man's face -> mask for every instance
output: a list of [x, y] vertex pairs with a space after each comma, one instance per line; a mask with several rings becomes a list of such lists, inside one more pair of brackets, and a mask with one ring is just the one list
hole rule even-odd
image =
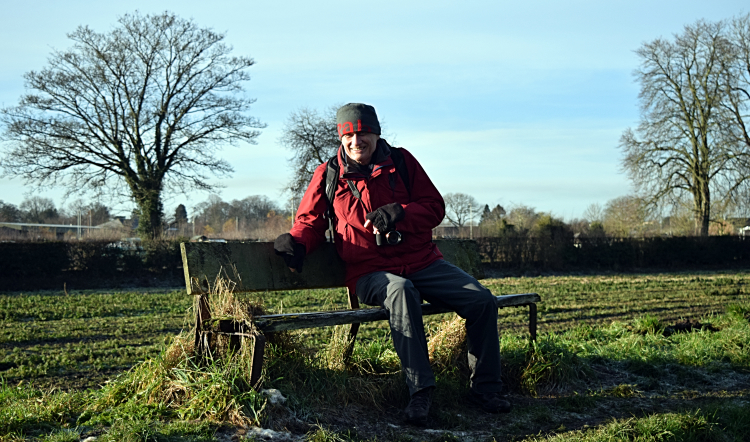
[[379, 139], [379, 135], [367, 132], [355, 132], [343, 135], [341, 139], [346, 153], [351, 159], [362, 165], [369, 165], [376, 148], [377, 140]]

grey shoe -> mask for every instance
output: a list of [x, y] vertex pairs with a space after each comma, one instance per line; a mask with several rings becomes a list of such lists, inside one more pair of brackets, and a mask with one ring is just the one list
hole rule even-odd
[[500, 393], [486, 393], [484, 394], [475, 392], [474, 390], [470, 390], [470, 398], [486, 412], [491, 413], [506, 413], [510, 412], [512, 407], [510, 402], [505, 399]]
[[432, 392], [435, 387], [428, 387], [418, 391], [412, 395], [409, 403], [404, 412], [405, 419], [407, 423], [420, 426], [426, 426], [429, 409], [431, 404]]

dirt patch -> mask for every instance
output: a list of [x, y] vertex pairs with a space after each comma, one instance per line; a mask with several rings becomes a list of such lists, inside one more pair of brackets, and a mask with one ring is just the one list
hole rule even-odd
[[[350, 404], [333, 407], [322, 407], [310, 414], [284, 408], [276, 409], [276, 418], [264, 423], [263, 427], [290, 434], [290, 440], [302, 440], [302, 436], [323, 429], [356, 438], [389, 441], [498, 441], [518, 440], [535, 435], [549, 435], [599, 426], [616, 419], [638, 418], [656, 413], [681, 412], [687, 407], [683, 397], [636, 395], [628, 398], [614, 397], [569, 396], [534, 398], [521, 395], [509, 395], [514, 407], [510, 414], [488, 414], [473, 406], [465, 396], [456, 397], [451, 403], [439, 402], [433, 405], [426, 427], [417, 427], [405, 424], [401, 416], [401, 407], [394, 404], [379, 411]], [[746, 400], [748, 394], [747, 390], [717, 398], [716, 392], [697, 392], [689, 401], [690, 408], [699, 408], [735, 404]]]
[[6, 371], [10, 369], [18, 367], [18, 366], [16, 363], [12, 362], [0, 362], [0, 371]]
[[720, 330], [709, 323], [702, 323], [698, 321], [691, 321], [689, 318], [688, 320], [681, 322], [674, 324], [676, 325], [669, 326], [664, 329], [663, 334], [666, 338], [676, 333], [687, 333], [692, 332], [696, 330], [706, 330], [712, 332], [716, 332]]

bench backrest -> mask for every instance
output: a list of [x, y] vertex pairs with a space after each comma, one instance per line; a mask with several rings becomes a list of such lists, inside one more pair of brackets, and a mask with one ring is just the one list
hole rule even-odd
[[[223, 277], [236, 283], [235, 292], [284, 290], [343, 287], [345, 275], [344, 264], [339, 257], [333, 243], [326, 243], [305, 258], [302, 274], [290, 272], [281, 258], [276, 255], [273, 249], [273, 242], [254, 242], [233, 241], [229, 242], [198, 242], [182, 243], [181, 247], [187, 294], [197, 295], [207, 293], [217, 276], [221, 273]], [[436, 240], [435, 242], [446, 259], [479, 279], [483, 278], [478, 250], [476, 242], [468, 240]]]

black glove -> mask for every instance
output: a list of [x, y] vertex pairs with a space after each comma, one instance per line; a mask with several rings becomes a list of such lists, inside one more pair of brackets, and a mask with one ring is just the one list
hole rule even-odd
[[302, 272], [303, 261], [306, 254], [306, 250], [303, 244], [296, 243], [293, 237], [288, 232], [277, 237], [274, 243], [274, 249], [276, 254], [282, 257], [289, 268], [294, 268], [298, 274]]
[[366, 218], [371, 221], [375, 228], [377, 228], [379, 232], [386, 233], [395, 230], [395, 224], [404, 218], [405, 212], [402, 206], [398, 203], [392, 203], [382, 206], [374, 211], [367, 214]]

